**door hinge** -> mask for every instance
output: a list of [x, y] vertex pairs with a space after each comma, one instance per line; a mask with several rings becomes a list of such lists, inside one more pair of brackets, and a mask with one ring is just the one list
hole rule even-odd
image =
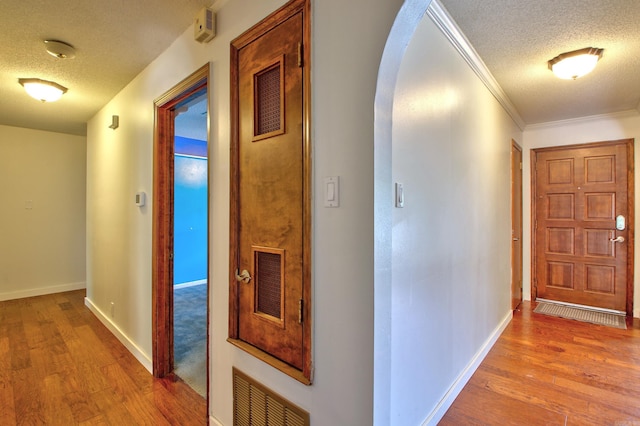
[[299, 314], [298, 321], [301, 325], [303, 321], [303, 306], [304, 304], [303, 299], [300, 299], [299, 302]]
[[521, 161], [519, 164], [520, 169], [521, 171], [523, 167], [523, 163]]
[[297, 65], [298, 67], [302, 67], [303, 65], [303, 45], [300, 41], [297, 46]]

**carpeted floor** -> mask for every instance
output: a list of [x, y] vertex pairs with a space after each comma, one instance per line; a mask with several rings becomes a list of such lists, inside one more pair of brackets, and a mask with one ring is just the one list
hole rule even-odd
[[174, 289], [174, 372], [201, 395], [206, 396], [206, 368], [207, 298], [207, 284], [202, 284], [189, 287]]

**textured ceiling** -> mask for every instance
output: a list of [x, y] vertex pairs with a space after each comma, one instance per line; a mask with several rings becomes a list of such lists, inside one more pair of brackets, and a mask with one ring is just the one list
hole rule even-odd
[[[0, 24], [4, 39], [0, 46], [0, 91], [2, 98], [0, 105], [0, 124], [82, 135], [86, 134], [86, 122], [116, 94], [191, 25], [198, 11], [211, 4], [213, 0], [121, 0], [99, 1], [77, 0], [0, 0]], [[54, 81], [70, 89], [59, 102], [43, 104], [27, 96], [18, 82], [18, 78], [37, 78]], [[77, 55], [74, 59], [57, 59], [46, 52], [44, 44], [45, 39], [61, 40], [76, 47]]]
[[[558, 120], [637, 109], [640, 99], [640, 0], [542, 0], [528, 1], [506, 0], [440, 0], [483, 60], [527, 125]], [[561, 53], [576, 50], [585, 47], [605, 48], [603, 56], [594, 72], [574, 81], [557, 79], [547, 68], [547, 61]]]
[[[4, 37], [0, 50], [0, 124], [85, 135], [87, 121], [119, 91], [191, 25], [197, 12], [214, 0], [122, 0], [100, 1], [76, 0], [0, 0], [0, 23]], [[440, 0], [467, 37], [518, 111], [526, 124], [531, 124], [636, 109], [640, 101], [640, 0]], [[546, 61], [560, 53], [590, 46], [604, 48], [604, 56], [594, 72], [576, 81], [558, 80], [546, 67]], [[27, 96], [17, 80], [32, 77], [55, 81], [70, 89], [59, 102], [44, 105]], [[77, 48], [76, 59], [60, 60], [46, 53], [44, 39], [62, 40]]]

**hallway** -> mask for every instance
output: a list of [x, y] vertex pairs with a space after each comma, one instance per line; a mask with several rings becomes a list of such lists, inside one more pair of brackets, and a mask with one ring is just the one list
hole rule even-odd
[[[84, 306], [84, 290], [0, 302], [0, 410], [3, 414], [3, 424], [159, 424], [205, 425], [206, 401], [180, 381], [154, 379], [109, 331]], [[609, 424], [640, 425], [640, 320], [628, 321], [628, 330], [623, 330], [533, 314], [534, 303], [524, 302], [509, 325], [442, 420], [440, 425], [481, 424], [531, 424]]]
[[532, 313], [536, 303], [524, 302], [515, 313], [513, 319], [441, 421], [441, 425], [481, 424], [485, 425], [566, 425], [570, 424], [593, 425], [640, 425], [640, 320], [627, 321], [627, 331]]
[[112, 334], [98, 320], [84, 305], [85, 290], [0, 302], [0, 411], [3, 425], [34, 424], [61, 425], [94, 424], [124, 425], [143, 424], [166, 425], [170, 424], [191, 425], [206, 425], [206, 401], [181, 381], [169, 379], [155, 379]]

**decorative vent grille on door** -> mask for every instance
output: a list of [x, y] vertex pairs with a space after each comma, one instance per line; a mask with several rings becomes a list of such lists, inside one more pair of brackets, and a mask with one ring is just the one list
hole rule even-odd
[[256, 282], [256, 312], [264, 314], [273, 317], [278, 320], [282, 320], [283, 279], [282, 272], [283, 250], [275, 249], [257, 248], [253, 247], [254, 255]]
[[234, 415], [234, 426], [310, 426], [309, 414], [233, 367], [233, 393]]
[[282, 110], [284, 101], [283, 94], [283, 81], [280, 62], [277, 62], [264, 70], [258, 73], [254, 77], [254, 100], [255, 104], [254, 109], [255, 130], [254, 131], [255, 139], [260, 139], [282, 133], [284, 131]]

